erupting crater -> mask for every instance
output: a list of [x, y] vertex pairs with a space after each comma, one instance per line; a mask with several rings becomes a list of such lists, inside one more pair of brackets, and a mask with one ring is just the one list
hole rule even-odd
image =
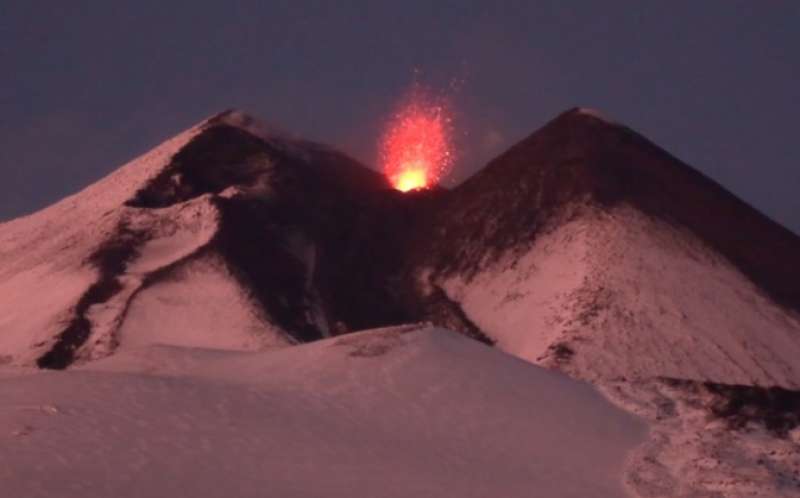
[[435, 186], [446, 176], [453, 164], [454, 156], [452, 141], [452, 121], [445, 105], [415, 93], [392, 117], [381, 141], [380, 152], [384, 173], [395, 188], [402, 192], [425, 189]]

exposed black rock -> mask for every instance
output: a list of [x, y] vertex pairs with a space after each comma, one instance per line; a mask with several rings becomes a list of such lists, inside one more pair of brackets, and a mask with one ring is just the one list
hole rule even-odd
[[[626, 203], [649, 215], [690, 231], [736, 265], [767, 293], [786, 306], [800, 311], [800, 238], [776, 224], [710, 180], [629, 129], [574, 109], [561, 115], [490, 163], [487, 167], [453, 191], [441, 189], [403, 194], [391, 189], [384, 177], [343, 154], [320, 145], [287, 138], [268, 139], [229, 123], [225, 113], [208, 121], [198, 135], [174, 155], [167, 167], [126, 203], [132, 209], [156, 210], [208, 194], [220, 214], [220, 229], [205, 250], [219, 255], [267, 317], [296, 341], [305, 342], [349, 331], [425, 320], [451, 328], [487, 343], [493, 343], [431, 278], [425, 291], [416, 280], [419, 269], [427, 269], [434, 277], [456, 272], [468, 277], [484, 263], [508, 251], [525, 250], [554, 216], [570, 216], [565, 206], [589, 203], [600, 208]], [[40, 367], [60, 368], [68, 365], [91, 332], [86, 313], [91, 305], [107, 301], [120, 290], [117, 279], [147, 234], [132, 234], [123, 226], [91, 259], [103, 275], [79, 301], [72, 320], [54, 347], [39, 360]], [[567, 345], [551, 351], [563, 362], [575, 353]]]
[[626, 203], [649, 215], [691, 232], [730, 261], [765, 291], [783, 305], [800, 311], [800, 237], [766, 217], [713, 181], [630, 129], [575, 109], [562, 114], [491, 162], [485, 168], [449, 194], [432, 227], [422, 238], [429, 240], [426, 260], [442, 271], [471, 271], [482, 259], [531, 243], [554, 214], [564, 215], [563, 206], [581, 199], [605, 208]]
[[131, 229], [124, 224], [116, 229], [116, 235], [97, 248], [87, 262], [98, 269], [99, 277], [80, 298], [73, 311], [73, 316], [50, 349], [37, 360], [37, 364], [40, 368], [63, 369], [70, 365], [75, 358], [75, 353], [89, 338], [93, 327], [87, 316], [90, 306], [108, 301], [122, 289], [118, 277], [124, 270], [127, 263], [137, 254], [139, 246], [146, 240], [146, 234]]
[[710, 394], [710, 401], [706, 403], [706, 409], [715, 417], [725, 420], [732, 430], [745, 430], [749, 424], [760, 425], [778, 437], [786, 437], [789, 432], [800, 425], [800, 391], [787, 389], [774, 386], [770, 387], [726, 384], [677, 379], [663, 379], [664, 383], [694, 394], [698, 399], [702, 399], [702, 394]]

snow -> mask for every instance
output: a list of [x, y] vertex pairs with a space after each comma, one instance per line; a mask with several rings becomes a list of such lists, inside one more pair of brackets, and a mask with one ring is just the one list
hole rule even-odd
[[0, 277], [0, 311], [0, 364], [13, 362], [32, 363], [45, 344], [52, 340], [53, 336], [62, 330], [65, 322], [69, 320], [69, 310], [94, 279], [94, 272], [82, 269], [71, 270], [54, 270], [51, 264], [43, 264], [6, 277]]
[[210, 203], [210, 196], [205, 195], [171, 207], [160, 209], [132, 210], [128, 218], [129, 228], [135, 231], [146, 231], [148, 239], [138, 248], [136, 258], [126, 266], [126, 274], [145, 275], [166, 267], [191, 255], [210, 242], [216, 233], [219, 223], [217, 209]]
[[[84, 190], [32, 215], [0, 224], [0, 354], [0, 364], [31, 365], [52, 347], [75, 314], [78, 301], [102, 277], [115, 279], [123, 287], [104, 302], [92, 304], [85, 314], [91, 324], [91, 336], [75, 354], [79, 361], [106, 356], [119, 346], [121, 340], [131, 340], [137, 347], [161, 337], [160, 343], [239, 349], [254, 349], [286, 344], [283, 332], [269, 325], [269, 318], [256, 311], [234, 278], [216, 264], [197, 264], [183, 272], [183, 282], [162, 282], [158, 276], [190, 260], [210, 244], [219, 229], [219, 215], [210, 195], [204, 195], [161, 209], [135, 208], [126, 204], [142, 188], [168, 166], [173, 156], [200, 133], [206, 125], [204, 121], [127, 164]], [[121, 232], [135, 235], [140, 240], [123, 243], [134, 251], [122, 274], [103, 277], [89, 260], [92, 254], [119, 239]], [[155, 311], [179, 310], [183, 315], [160, 319]], [[132, 302], [135, 306], [134, 321], [126, 324]], [[221, 334], [223, 317], [229, 320], [230, 329]], [[143, 302], [152, 303], [152, 310], [143, 311]], [[209, 275], [199, 275], [200, 268], [208, 269]], [[178, 294], [164, 298], [165, 290]]]
[[657, 380], [607, 383], [602, 391], [619, 406], [648, 420], [651, 424], [651, 432], [647, 442], [636, 449], [629, 459], [626, 475], [627, 484], [636, 497], [671, 496], [685, 498], [726, 497], [794, 498], [800, 495], [800, 428], [796, 428], [788, 437], [783, 438], [767, 432], [763, 426], [748, 426], [744, 431], [732, 431], [724, 422], [709, 415], [708, 406], [713, 403], [708, 394], [669, 385]]
[[431, 271], [420, 271], [421, 288], [441, 286], [483, 332], [497, 340], [497, 347], [520, 358], [565, 372], [574, 377], [590, 381], [616, 405], [649, 421], [652, 427], [648, 441], [632, 454], [624, 478], [635, 497], [796, 497], [800, 491], [800, 447], [789, 440], [765, 433], [762, 427], [736, 433], [711, 415], [704, 395], [665, 386], [662, 377], [747, 385], [800, 387], [800, 317], [774, 303], [730, 263], [690, 234], [624, 205], [610, 210], [595, 210], [590, 206], [569, 210], [572, 214], [545, 227], [531, 246], [507, 253], [469, 278], [455, 274], [439, 282]]
[[[74, 226], [82, 221], [95, 218], [99, 215], [108, 215], [109, 210], [117, 209], [128, 200], [145, 184], [163, 170], [175, 153], [188, 143], [202, 130], [203, 122], [177, 135], [124, 165], [103, 179], [45, 209], [28, 216], [19, 218], [0, 224], [0, 250], [8, 246], [11, 241], [22, 238], [26, 235], [34, 233], [38, 236], [40, 242], [45, 242], [49, 237], [41, 232], [43, 227], [56, 230], [60, 227], [65, 230]], [[31, 248], [37, 244], [29, 244]]]
[[0, 302], [0, 357], [18, 364], [31, 364], [52, 345], [57, 334], [62, 330], [79, 298], [97, 280], [97, 271], [86, 263], [86, 258], [111, 235], [129, 212], [121, 206], [149, 179], [153, 177], [166, 166], [173, 155], [199, 132], [199, 127], [193, 127], [125, 165], [110, 175], [80, 192], [34, 214], [0, 224], [0, 294], [3, 298]]
[[532, 250], [521, 256], [509, 255], [497, 264], [467, 281], [459, 274], [442, 285], [451, 299], [459, 303], [473, 322], [497, 341], [496, 345], [503, 350], [525, 359], [536, 360], [546, 353], [550, 345], [558, 341], [563, 333], [563, 318], [553, 312], [562, 307], [567, 294], [581, 286], [587, 274], [585, 265], [591, 226], [583, 220], [570, 222], [562, 228], [540, 236]]
[[146, 345], [159, 344], [204, 348], [240, 350], [254, 350], [288, 344], [280, 330], [273, 329], [253, 305], [218, 258], [210, 256], [187, 262], [170, 278], [159, 281], [138, 293], [128, 306], [125, 319], [122, 323], [117, 334], [122, 349], [139, 348]]
[[493, 265], [489, 265], [468, 282], [461, 276], [452, 277], [441, 284], [451, 298], [461, 304], [466, 314], [505, 351], [525, 359], [547, 365], [560, 362], [548, 348], [563, 343], [575, 353], [562, 367], [576, 377], [591, 380], [602, 379], [672, 377], [751, 385], [800, 387], [800, 317], [776, 305], [738, 270], [691, 235], [625, 206], [607, 212], [589, 210], [569, 221], [556, 223], [521, 256], [512, 252]]
[[123, 352], [74, 370], [0, 375], [0, 391], [4, 392], [0, 413], [0, 482], [5, 495], [32, 497], [171, 496], [392, 497], [483, 496], [626, 497], [620, 478], [627, 454], [644, 438], [643, 422], [611, 406], [591, 386], [539, 368], [452, 333], [420, 326], [371, 331], [290, 348], [254, 353], [159, 346]]
[[[156, 343], [208, 348], [251, 350], [287, 344], [281, 331], [270, 326], [267, 318], [256, 309], [222, 261], [212, 255], [199, 255], [216, 233], [218, 226], [218, 213], [206, 195], [164, 209], [132, 210], [128, 222], [132, 229], [147, 232], [148, 239], [137, 252], [135, 259], [128, 263], [121, 279], [124, 288], [108, 302], [92, 306], [89, 317], [93, 325], [92, 336], [84, 348], [84, 357], [95, 358], [107, 355], [117, 347], [137, 347]], [[155, 275], [154, 279], [145, 286], [147, 278]]]
[[[418, 269], [420, 289], [429, 293], [441, 288], [504, 353], [442, 330], [416, 326], [377, 330], [293, 347], [285, 332], [273, 324], [213, 249], [220, 219], [211, 195], [202, 195], [162, 209], [128, 207], [125, 202], [168, 165], [172, 156], [203, 128], [200, 123], [81, 192], [38, 213], [0, 225], [0, 489], [9, 496], [263, 496], [266, 489], [274, 496], [588, 496], [773, 497], [796, 496], [800, 485], [800, 430], [780, 439], [756, 426], [737, 433], [709, 415], [707, 396], [664, 384], [662, 377], [800, 389], [800, 316], [776, 305], [732, 265], [691, 234], [623, 205], [608, 210], [580, 204], [538, 231], [534, 243], [487, 262], [473, 275], [442, 275], [429, 268]], [[86, 311], [92, 335], [78, 353], [78, 367], [68, 372], [41, 372], [30, 368], [71, 320], [80, 297], [102, 277], [87, 258], [120, 235], [120, 226], [139, 238], [118, 280], [121, 290]], [[319, 253], [312, 240], [287, 235], [287, 249], [305, 266], [306, 319], [328, 334], [322, 299], [314, 288]], [[327, 149], [280, 135], [238, 111], [220, 117], [220, 122], [254, 132], [280, 149], [306, 159]], [[587, 385], [530, 364], [542, 365], [595, 384], [606, 398]], [[608, 121], [595, 111], [579, 108], [579, 113]], [[641, 419], [651, 424], [646, 440]], [[236, 196], [236, 186], [219, 195]]]

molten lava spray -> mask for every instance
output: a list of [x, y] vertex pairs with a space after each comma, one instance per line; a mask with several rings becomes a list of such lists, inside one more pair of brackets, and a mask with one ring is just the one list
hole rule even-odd
[[426, 96], [419, 89], [415, 89], [407, 100], [393, 116], [381, 141], [381, 158], [385, 174], [396, 189], [405, 192], [429, 188], [439, 183], [446, 175], [452, 166], [454, 158], [452, 142], [452, 123], [444, 102]]

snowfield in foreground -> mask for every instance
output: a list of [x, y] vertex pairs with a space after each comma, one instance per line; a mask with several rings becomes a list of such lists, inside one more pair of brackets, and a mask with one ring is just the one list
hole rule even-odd
[[64, 372], [0, 369], [0, 488], [3, 496], [116, 497], [166, 496], [387, 497], [462, 497], [469, 496], [626, 497], [622, 475], [628, 453], [645, 440], [644, 422], [614, 407], [588, 385], [538, 367], [443, 329], [409, 326], [375, 330], [278, 350], [257, 353], [156, 346], [126, 352]]

